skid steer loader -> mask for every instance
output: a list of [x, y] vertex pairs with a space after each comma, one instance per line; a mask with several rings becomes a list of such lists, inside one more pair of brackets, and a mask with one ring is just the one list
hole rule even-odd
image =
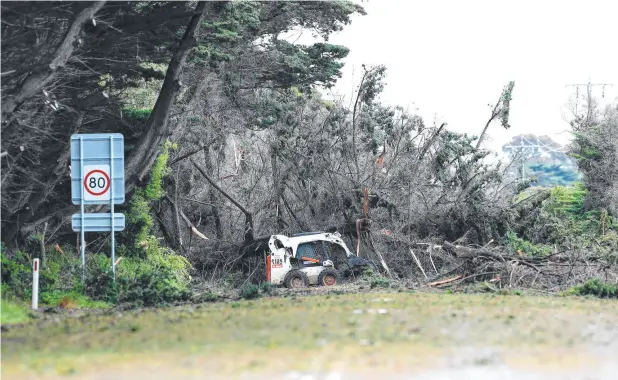
[[269, 240], [266, 261], [266, 281], [273, 285], [283, 285], [288, 288], [302, 288], [310, 285], [333, 286], [340, 282], [341, 278], [366, 267], [377, 269], [374, 263], [359, 257], [350, 252], [339, 233], [310, 232], [296, 234], [290, 237], [282, 235], [272, 235]]

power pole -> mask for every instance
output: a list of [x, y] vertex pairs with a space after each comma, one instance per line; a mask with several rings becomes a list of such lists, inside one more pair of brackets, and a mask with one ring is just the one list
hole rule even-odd
[[564, 153], [564, 148], [562, 147], [557, 149], [544, 143], [535, 135], [536, 141], [534, 142], [528, 140], [523, 134], [519, 136], [519, 145], [513, 145], [509, 142], [503, 147], [503, 151], [510, 151], [510, 153], [513, 158], [518, 154], [520, 154], [521, 165], [521, 181], [525, 183], [525, 165], [527, 160], [535, 156], [551, 153]]
[[605, 87], [608, 86], [613, 86], [613, 84], [607, 83], [591, 83], [589, 78], [588, 83], [584, 84], [570, 84], [565, 86], [568, 87], [575, 87], [576, 89], [576, 93], [575, 114], [577, 115], [578, 108], [579, 92], [579, 88], [582, 86], [586, 86], [586, 91], [588, 100], [590, 100], [592, 96], [591, 92], [593, 87], [596, 86], [602, 86], [602, 97], [604, 98], [605, 91]]

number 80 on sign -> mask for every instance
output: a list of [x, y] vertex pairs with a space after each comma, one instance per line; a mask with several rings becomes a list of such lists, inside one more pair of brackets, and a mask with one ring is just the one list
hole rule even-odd
[[110, 173], [110, 165], [85, 165], [83, 172], [82, 185], [84, 189], [84, 200], [93, 201], [103, 201], [111, 199], [110, 184], [111, 186]]

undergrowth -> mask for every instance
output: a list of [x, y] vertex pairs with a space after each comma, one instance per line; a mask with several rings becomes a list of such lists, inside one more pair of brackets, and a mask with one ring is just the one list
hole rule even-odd
[[582, 284], [577, 285], [571, 288], [568, 293], [569, 295], [584, 296], [593, 296], [601, 298], [618, 298], [618, 287], [614, 284], [606, 283], [597, 278], [594, 278]]

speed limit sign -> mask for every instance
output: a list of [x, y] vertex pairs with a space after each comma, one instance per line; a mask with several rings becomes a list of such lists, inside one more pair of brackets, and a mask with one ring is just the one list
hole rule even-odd
[[110, 176], [110, 165], [85, 165], [83, 172], [84, 174], [82, 184], [84, 188], [84, 200], [97, 201], [110, 200], [110, 187], [111, 183]]

